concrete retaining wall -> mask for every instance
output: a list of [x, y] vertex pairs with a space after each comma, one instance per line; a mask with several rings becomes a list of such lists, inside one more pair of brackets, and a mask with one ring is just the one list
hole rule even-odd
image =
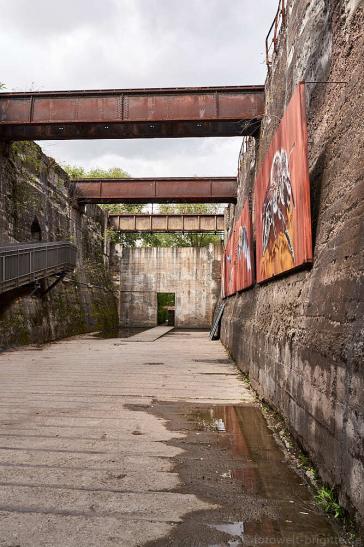
[[170, 292], [175, 293], [176, 302], [175, 323], [177, 327], [209, 328], [211, 322], [214, 308], [220, 291], [221, 269], [221, 259], [222, 249], [220, 245], [204, 247], [164, 248], [160, 247], [148, 248], [126, 248], [122, 250], [118, 280], [120, 291], [120, 322], [122, 326], [137, 327], [155, 326], [157, 322], [157, 292]]
[[296, 437], [318, 467], [323, 479], [337, 489], [342, 504], [355, 507], [364, 519], [364, 466], [363, 296], [363, 127], [362, 123], [364, 78], [363, 61], [363, 2], [355, 2], [315, 0], [298, 0], [289, 2], [287, 29], [281, 40], [266, 87], [266, 110], [259, 143], [251, 141], [240, 165], [239, 198], [235, 213], [239, 212], [244, 196], [251, 199], [255, 173], [262, 160], [295, 86], [299, 81], [340, 83], [306, 83], [309, 138], [309, 159], [313, 224], [314, 263], [312, 268], [274, 280], [228, 299], [222, 324], [222, 339], [242, 370], [248, 372], [254, 387], [270, 403], [283, 413]]

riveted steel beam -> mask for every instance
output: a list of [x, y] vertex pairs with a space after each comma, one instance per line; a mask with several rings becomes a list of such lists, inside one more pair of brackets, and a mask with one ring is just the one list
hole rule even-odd
[[174, 233], [178, 232], [187, 233], [201, 233], [205, 232], [212, 233], [224, 231], [224, 215], [204, 214], [139, 214], [135, 215], [131, 214], [109, 214], [109, 225], [113, 230], [129, 233]]
[[237, 177], [206, 177], [184, 178], [165, 178], [136, 178], [114, 179], [82, 179], [74, 180], [74, 186], [75, 196], [80, 203], [163, 203], [167, 202], [174, 203], [180, 202], [203, 203], [213, 202], [218, 203], [228, 203], [236, 201], [237, 193]]
[[264, 110], [264, 86], [229, 86], [223, 87], [174, 88], [78, 91], [22, 92], [0, 93], [0, 140], [88, 139], [163, 138], [257, 135]]

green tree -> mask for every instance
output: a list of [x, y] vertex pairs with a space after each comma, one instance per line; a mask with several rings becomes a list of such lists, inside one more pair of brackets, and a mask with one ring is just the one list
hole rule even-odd
[[[71, 179], [88, 178], [94, 179], [115, 178], [128, 178], [131, 176], [125, 171], [118, 167], [114, 167], [107, 169], [95, 168], [87, 170], [84, 167], [76, 165], [64, 164], [62, 167]], [[132, 213], [136, 214], [142, 212], [144, 206], [141, 204], [102, 204], [100, 207], [112, 213]]]
[[68, 164], [63, 164], [62, 166], [70, 178], [74, 179], [81, 178], [129, 178], [130, 176], [127, 172], [122, 169], [118, 167], [114, 167], [107, 169], [100, 168], [96, 167], [88, 170], [81, 166]]
[[86, 174], [86, 170], [82, 167], [80, 166], [67, 164], [63, 164], [62, 166], [63, 170], [67, 173], [70, 178], [73, 179], [83, 178], [87, 176]]
[[[211, 243], [216, 244], [220, 242], [221, 238], [218, 234], [198, 233], [177, 233], [175, 234], [150, 234], [153, 236], [149, 242], [153, 244], [149, 246], [178, 247], [185, 247], [196, 246], [198, 247], [207, 246]], [[216, 204], [211, 204], [197, 203], [195, 204], [185, 203], [179, 204], [162, 204], [158, 207], [161, 214], [216, 214], [220, 211], [220, 206]]]

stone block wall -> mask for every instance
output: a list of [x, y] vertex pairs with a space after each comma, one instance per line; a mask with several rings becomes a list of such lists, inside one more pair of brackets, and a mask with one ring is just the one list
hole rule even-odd
[[111, 280], [107, 266], [108, 258], [104, 256], [104, 238], [105, 214], [98, 206], [88, 205], [81, 210], [72, 196], [72, 186], [66, 173], [50, 158], [46, 157], [34, 142], [20, 142], [9, 145], [0, 143], [0, 244], [19, 242], [68, 240], [77, 246], [78, 260], [75, 272], [67, 276], [68, 282], [61, 282], [43, 298], [29, 295], [33, 287], [26, 287], [0, 295], [0, 347], [30, 343], [38, 343], [85, 332], [116, 327], [118, 323], [116, 301]]
[[121, 326], [128, 327], [154, 327], [157, 323], [157, 292], [175, 293], [175, 327], [190, 328], [209, 328], [211, 323], [214, 309], [220, 292], [222, 247], [218, 245], [211, 245], [207, 247], [193, 247], [165, 248], [161, 247], [129, 248], [122, 249], [120, 261], [114, 261], [114, 271], [120, 291], [120, 304], [119, 313]]
[[[288, 19], [266, 83], [266, 109], [259, 140], [248, 142], [246, 153], [242, 154], [239, 172], [239, 197], [235, 213], [239, 212], [243, 198], [248, 197], [252, 206], [254, 178], [296, 84], [305, 80], [309, 139], [309, 158], [314, 257], [312, 268], [289, 274], [228, 298], [222, 323], [222, 340], [242, 370], [248, 373], [255, 389], [284, 415], [293, 433], [318, 467], [323, 480], [335, 488], [343, 505], [356, 511], [364, 520], [364, 452], [363, 253], [364, 234], [363, 221], [364, 184], [363, 167], [363, 91], [364, 87], [363, 2], [312, 0], [291, 0], [288, 4]], [[233, 206], [229, 217], [235, 216]]]

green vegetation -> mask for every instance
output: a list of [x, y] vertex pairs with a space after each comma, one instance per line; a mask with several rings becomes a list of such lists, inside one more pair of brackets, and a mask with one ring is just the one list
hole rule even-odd
[[310, 465], [310, 461], [307, 455], [303, 453], [300, 453], [298, 457], [299, 463], [299, 467], [301, 467], [307, 469]]
[[[71, 179], [84, 178], [93, 178], [97, 179], [102, 178], [128, 178], [130, 175], [122, 169], [118, 167], [108, 168], [110, 169], [95, 168], [87, 170], [81, 166], [74, 166], [69, 164], [65, 164], [61, 166]], [[127, 247], [135, 247], [141, 238], [138, 234], [121, 234], [113, 230], [108, 230], [108, 235], [112, 243], [117, 244]], [[99, 206], [110, 213], [121, 214], [126, 213], [137, 214], [142, 212], [143, 208], [143, 204], [104, 204]]]
[[[188, 247], [195, 246], [200, 247], [207, 246], [211, 243], [216, 244], [220, 242], [220, 236], [215, 234], [197, 233], [184, 234], [172, 233], [131, 234], [121, 233], [109, 230], [108, 234], [113, 244], [120, 244], [125, 247], [134, 247], [138, 246], [147, 247]], [[96, 168], [87, 170], [81, 166], [75, 166], [64, 163], [63, 168], [71, 179], [84, 178], [127, 178], [131, 175], [119, 167], [113, 167], [108, 169]], [[212, 204], [160, 204], [157, 211], [162, 214], [216, 214], [219, 210], [219, 206]], [[138, 214], [143, 212], [144, 208], [144, 204], [112, 204], [99, 206], [110, 213], [119, 214], [127, 213]]]
[[157, 293], [157, 317], [158, 325], [165, 324], [168, 318], [168, 311], [165, 307], [171, 306], [175, 306], [175, 293]]
[[31, 141], [17, 141], [10, 144], [10, 150], [14, 158], [18, 157], [21, 161], [20, 167], [23, 171], [25, 175], [27, 171], [28, 181], [30, 177], [30, 173], [39, 176], [43, 164], [42, 161], [42, 155], [40, 147]]
[[71, 179], [84, 178], [129, 178], [130, 176], [127, 172], [122, 169], [118, 167], [108, 168], [110, 169], [94, 168], [88, 170], [81, 166], [67, 164], [63, 164], [62, 167]]
[[313, 465], [308, 455], [301, 451], [290, 435], [283, 418], [279, 413], [274, 410], [266, 403], [261, 400], [261, 408], [267, 420], [268, 425], [279, 437], [287, 449], [287, 454], [289, 454], [292, 461], [297, 468], [302, 470], [316, 493], [315, 498], [316, 503], [327, 513], [342, 521], [349, 532], [352, 524], [348, 518], [345, 510], [340, 505], [335, 494], [334, 489], [328, 487], [322, 484], [319, 477], [318, 471]]
[[[175, 247], [189, 247], [193, 246], [200, 247], [207, 246], [211, 243], [216, 244], [220, 242], [220, 236], [216, 234], [196, 233], [187, 233], [185, 234], [179, 233], [173, 234], [148, 234], [145, 239], [146, 246]], [[158, 211], [162, 214], [214, 214], [218, 212], [218, 206], [214, 204], [161, 204]]]
[[337, 519], [342, 519], [345, 515], [345, 510], [341, 507], [333, 490], [327, 486], [323, 486], [319, 488], [317, 495], [316, 494], [315, 498], [318, 504], [326, 513], [331, 514]]
[[317, 470], [312, 464], [307, 455], [302, 452], [298, 454], [298, 464], [297, 462], [298, 467], [304, 470], [306, 475], [311, 481], [315, 482], [318, 478], [318, 474]]

